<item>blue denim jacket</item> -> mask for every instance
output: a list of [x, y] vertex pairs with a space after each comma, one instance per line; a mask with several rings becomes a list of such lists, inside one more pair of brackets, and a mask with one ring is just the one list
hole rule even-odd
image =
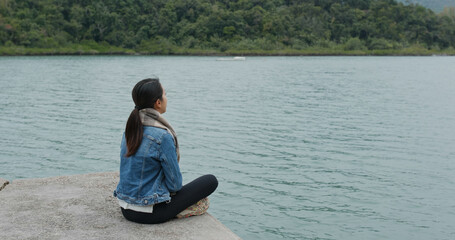
[[139, 148], [135, 154], [129, 157], [125, 157], [127, 150], [125, 136], [123, 136], [120, 155], [121, 159], [120, 166], [120, 180], [114, 194], [117, 198], [131, 204], [145, 206], [167, 201], [170, 201], [170, 193], [180, 190], [182, 186], [182, 177], [177, 159], [176, 149], [172, 135], [164, 129], [148, 126], [144, 126], [144, 132], [142, 142]]

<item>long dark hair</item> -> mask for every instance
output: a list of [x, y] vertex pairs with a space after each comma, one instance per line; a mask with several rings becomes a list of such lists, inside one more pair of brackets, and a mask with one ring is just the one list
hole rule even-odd
[[132, 97], [135, 104], [136, 105], [134, 109], [131, 113], [128, 119], [125, 130], [125, 134], [127, 149], [126, 157], [128, 157], [135, 154], [139, 147], [142, 141], [143, 133], [143, 126], [139, 114], [139, 110], [146, 108], [153, 108], [155, 103], [158, 99], [162, 100], [163, 93], [163, 89], [160, 82], [158, 78], [150, 78], [139, 81], [132, 90]]

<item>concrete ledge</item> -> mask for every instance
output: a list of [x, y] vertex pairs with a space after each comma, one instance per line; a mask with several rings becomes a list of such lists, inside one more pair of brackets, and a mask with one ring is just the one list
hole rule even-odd
[[[201, 216], [173, 220], [166, 223], [155, 225], [145, 225], [130, 222], [123, 218], [115, 198], [111, 195], [118, 181], [118, 173], [98, 173], [90, 174], [38, 179], [16, 180], [0, 192], [0, 239], [127, 239], [241, 239], [208, 213]], [[0, 180], [0, 187], [7, 181]]]

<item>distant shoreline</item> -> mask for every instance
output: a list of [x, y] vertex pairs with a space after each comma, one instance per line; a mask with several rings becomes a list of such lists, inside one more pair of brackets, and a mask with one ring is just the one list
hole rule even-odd
[[37, 54], [0, 54], [0, 57], [7, 57], [30, 56], [193, 56], [232, 57], [236, 56], [255, 57], [270, 57], [274, 56], [277, 57], [281, 56], [285, 57], [312, 56], [318, 56], [322, 57], [327, 56], [397, 56], [395, 57], [404, 56], [455, 56], [454, 53], [443, 54], [435, 53], [424, 53], [402, 54], [345, 54], [341, 53], [337, 54], [315, 53], [306, 54], [298, 53], [288, 53], [282, 54], [278, 53], [262, 54], [254, 54], [250, 53], [240, 54], [223, 54], [219, 53], [213, 54], [205, 54], [207, 53], [195, 54], [173, 53], [167, 54], [145, 53], [133, 53], [135, 54], [127, 53], [41, 53]]
[[158, 51], [149, 52], [145, 51], [136, 51], [129, 49], [125, 49], [113, 47], [109, 47], [101, 49], [80, 48], [65, 48], [45, 49], [41, 48], [11, 47], [4, 47], [0, 46], [0, 56], [136, 56], [220, 56], [218, 57], [227, 56], [455, 56], [455, 49], [435, 50], [430, 50], [423, 48], [412, 47], [400, 49], [372, 50], [355, 50], [349, 51], [341, 49], [329, 49], [323, 48], [317, 49], [313, 48], [301, 50], [290, 49], [274, 50], [229, 50], [222, 52], [210, 49], [165, 49]]
[[233, 55], [213, 54], [138, 54], [116, 53], [110, 53], [88, 54], [73, 54], [69, 53], [67, 54], [34, 54], [0, 55], [0, 57], [28, 57], [51, 56], [83, 56], [181, 56], [208, 57], [232, 57], [236, 56], [253, 57], [432, 57], [430, 56], [439, 57], [451, 57], [455, 56], [455, 54], [389, 54], [391, 55], [379, 54], [376, 55], [372, 54], [240, 54]]

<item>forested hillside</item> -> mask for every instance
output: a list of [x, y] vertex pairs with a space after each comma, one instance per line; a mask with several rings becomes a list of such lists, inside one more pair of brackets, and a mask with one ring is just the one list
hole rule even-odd
[[442, 11], [444, 8], [445, 7], [455, 7], [455, 0], [399, 0], [399, 2], [403, 2], [404, 3], [408, 2], [410, 3], [419, 4], [425, 7], [429, 8], [438, 13]]
[[105, 0], [101, 1], [79, 0], [0, 0], [0, 54], [67, 53], [106, 53], [119, 52], [165, 54], [243, 53], [249, 54], [274, 53], [337, 53], [347, 51], [355, 51], [368, 54], [375, 50], [380, 50], [391, 53], [407, 49], [452, 51], [455, 46], [455, 16], [449, 14], [439, 15], [421, 6], [398, 3], [394, 0], [192, 0]]

